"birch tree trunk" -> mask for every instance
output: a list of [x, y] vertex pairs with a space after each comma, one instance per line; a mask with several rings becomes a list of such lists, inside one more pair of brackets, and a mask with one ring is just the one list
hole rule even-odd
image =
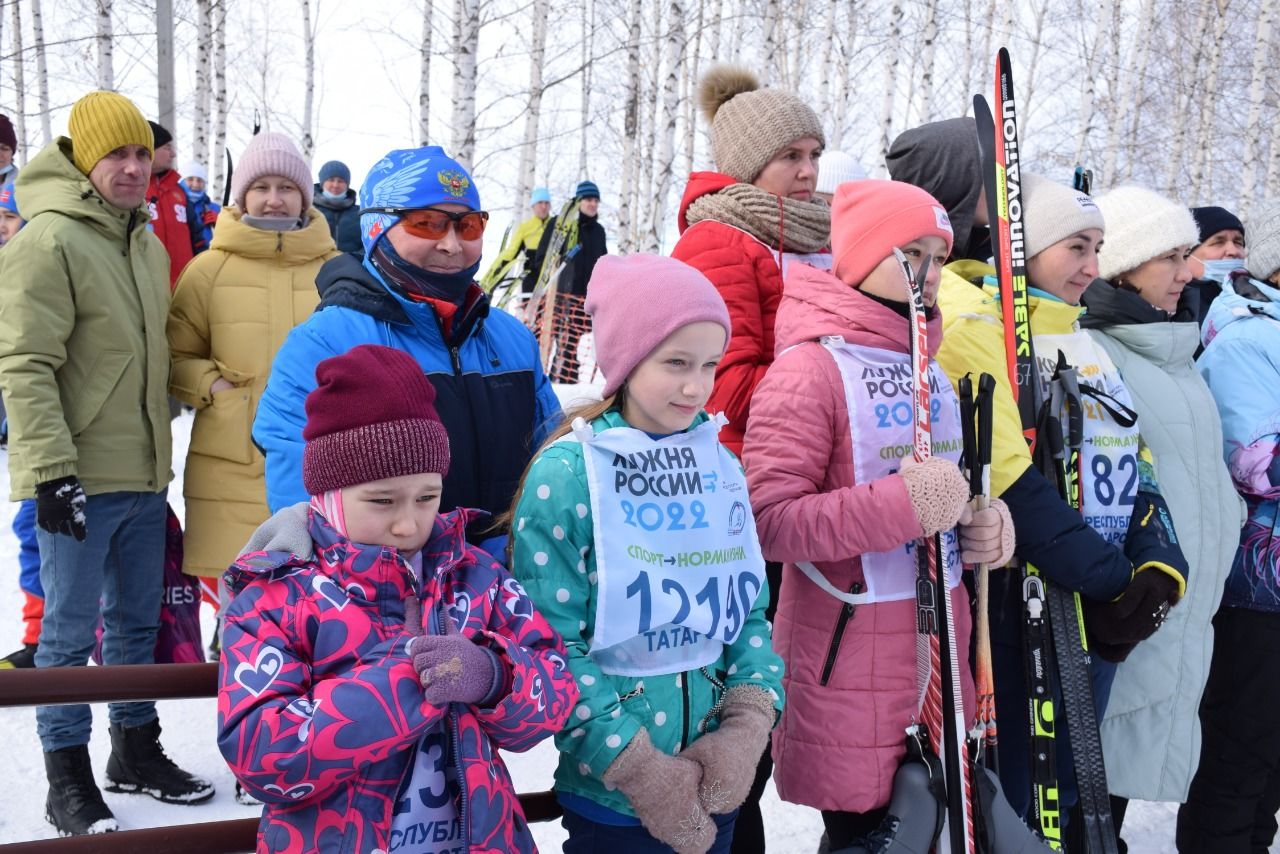
[[174, 32], [172, 0], [156, 0], [156, 8], [157, 48], [156, 52], [158, 123], [172, 132], [176, 130], [174, 107]]
[[644, 147], [640, 156], [638, 188], [643, 206], [636, 205], [641, 212], [635, 231], [637, 243], [642, 247], [654, 217], [654, 191], [656, 136], [658, 129], [657, 104], [664, 42], [661, 37], [663, 3], [653, 1], [652, 6], [654, 14], [651, 38], [652, 51], [648, 65], [651, 71], [646, 80], [648, 92], [643, 99], [644, 106], [641, 133]]
[[[836, 12], [840, 0], [829, 0], [825, 22], [825, 36], [822, 40], [822, 50], [819, 71], [820, 82], [819, 89], [818, 112], [819, 120], [825, 122], [832, 115], [833, 83], [833, 75], [837, 72], [832, 66], [833, 50], [836, 39]], [[831, 147], [839, 149], [841, 143], [836, 139]]]
[[[1130, 106], [1126, 114], [1127, 138], [1125, 145], [1126, 158], [1121, 172], [1123, 181], [1133, 178], [1133, 168], [1138, 159], [1138, 137], [1140, 125], [1141, 106], [1145, 98], [1145, 86], [1147, 66], [1150, 54], [1150, 46], [1153, 39], [1144, 38], [1140, 31], [1135, 40], [1137, 44], [1136, 58], [1133, 63], [1132, 87], [1127, 93]], [[1151, 15], [1154, 10], [1154, 0], [1144, 0], [1143, 14]], [[1149, 17], [1140, 20], [1153, 20]], [[1110, 180], [1104, 175], [1104, 180]]]
[[932, 118], [934, 87], [934, 63], [938, 33], [937, 15], [938, 11], [938, 0], [928, 0], [925, 13], [923, 43], [921, 47], [921, 60], [922, 72], [920, 76], [920, 123], [928, 123]]
[[1280, 190], [1280, 144], [1273, 140], [1270, 145], [1270, 155], [1268, 161], [1268, 167], [1264, 185], [1261, 189], [1260, 198], [1265, 199], [1274, 197]]
[[97, 88], [104, 90], [114, 90], [112, 0], [97, 0], [97, 26], [95, 39], [97, 46]]
[[196, 0], [197, 26], [195, 97], [196, 102], [192, 138], [194, 159], [208, 167], [212, 165], [209, 161], [209, 141], [211, 123], [212, 81], [211, 77], [212, 57], [212, 0]]
[[1083, 163], [1088, 150], [1089, 138], [1094, 128], [1096, 89], [1096, 78], [1100, 61], [1103, 23], [1109, 0], [1102, 0], [1098, 5], [1098, 15], [1095, 23], [1086, 19], [1081, 22], [1082, 29], [1093, 32], [1094, 36], [1089, 52], [1087, 66], [1085, 70], [1080, 104], [1079, 129], [1074, 157], [1074, 163]]
[[[1034, 96], [1035, 88], [1044, 41], [1044, 32], [1047, 13], [1050, 4], [1047, 0], [1040, 7], [1031, 6], [1034, 13], [1034, 29], [1029, 40], [1031, 44], [1031, 54], [1025, 77], [1019, 72], [1018, 79], [1018, 100], [1020, 105], [1025, 105], [1025, 120], [1029, 126], [1037, 100]], [[1116, 8], [1119, 9], [1119, 0], [1116, 0]]]
[[641, 0], [630, 0], [628, 15], [627, 58], [627, 92], [624, 110], [622, 181], [619, 210], [619, 252], [624, 253], [631, 251], [634, 245], [632, 237], [634, 230], [635, 188], [637, 183], [636, 143], [639, 130], [639, 106], [641, 83], [639, 52], [641, 29]]
[[[896, 98], [898, 59], [899, 51], [895, 49], [886, 50], [884, 77], [884, 92], [880, 117], [881, 139], [880, 161], [879, 171], [883, 173], [883, 165], [893, 138], [893, 111]], [[887, 43], [891, 46], [898, 46], [901, 36], [903, 11], [900, 0], [893, 0], [889, 17], [890, 35]]]
[[675, 133], [680, 112], [679, 93], [679, 76], [684, 60], [686, 38], [683, 24], [684, 8], [681, 0], [670, 0], [665, 44], [662, 123], [658, 129], [657, 180], [654, 194], [654, 210], [649, 225], [646, 250], [657, 253], [661, 250], [675, 155]]
[[419, 111], [418, 124], [419, 146], [430, 145], [430, 91], [431, 87], [430, 74], [432, 54], [434, 0], [424, 0], [422, 38], [420, 48], [420, 64], [418, 106]]
[[25, 69], [26, 59], [23, 44], [23, 34], [21, 18], [21, 4], [15, 1], [11, 6], [12, 13], [11, 24], [12, 29], [13, 77], [15, 87], [16, 113], [14, 121], [17, 145], [13, 154], [14, 163], [17, 163], [21, 154], [24, 164], [27, 137], [26, 130], [26, 96]]
[[1189, 133], [1189, 123], [1204, 51], [1210, 0], [1200, 0], [1196, 24], [1193, 31], [1196, 35], [1195, 50], [1191, 61], [1181, 60], [1177, 63], [1177, 86], [1184, 94], [1180, 95], [1173, 115], [1172, 148], [1168, 157], [1164, 185], [1166, 191], [1172, 193], [1183, 170], [1184, 151]]
[[[315, 83], [315, 46], [316, 32], [312, 17], [310, 0], [301, 0], [303, 19], [304, 61], [304, 94], [301, 141], [301, 152], [304, 158], [310, 159], [314, 149], [313, 126], [313, 114]], [[318, 26], [319, 10], [319, 0], [317, 0], [316, 17]]]
[[1190, 187], [1195, 198], [1208, 198], [1212, 192], [1212, 160], [1215, 107], [1220, 99], [1218, 86], [1221, 72], [1223, 45], [1228, 17], [1228, 0], [1216, 0], [1212, 3], [1216, 17], [1211, 47], [1208, 73], [1203, 86], [1199, 112], [1200, 118]]
[[[1244, 137], [1244, 151], [1242, 159], [1241, 194], [1238, 214], [1246, 220], [1260, 194], [1257, 185], [1257, 160], [1261, 155], [1259, 143], [1264, 133], [1269, 133], [1270, 129], [1263, 130], [1261, 119], [1262, 109], [1266, 94], [1271, 44], [1270, 39], [1276, 12], [1276, 0], [1261, 0], [1257, 21], [1256, 32], [1253, 38], [1254, 48], [1249, 95], [1249, 108]], [[1272, 142], [1273, 153], [1280, 147]]]
[[228, 107], [226, 73], [226, 16], [228, 0], [213, 0], [212, 17], [213, 43], [214, 117], [212, 174], [217, 192], [222, 193], [226, 182], [226, 124]]
[[767, 86], [774, 81], [774, 71], [777, 67], [780, 49], [779, 42], [780, 16], [780, 0], [766, 0], [765, 15], [763, 23], [764, 49], [764, 61], [760, 71], [760, 78], [763, 86]]
[[964, 0], [962, 10], [964, 25], [964, 45], [963, 80], [961, 92], [962, 102], [961, 116], [968, 116], [972, 106], [972, 97], [976, 92], [974, 78], [975, 41], [974, 36], [973, 5], [972, 0]]
[[[1127, 58], [1117, 86], [1112, 89], [1110, 110], [1107, 117], [1108, 135], [1103, 164], [1098, 177], [1103, 186], [1114, 186], [1118, 184], [1118, 161], [1121, 150], [1125, 143], [1130, 113], [1138, 113], [1138, 105], [1136, 101], [1138, 68], [1138, 62], [1143, 53], [1138, 42], [1150, 42], [1139, 29], [1127, 54]], [[1154, 0], [1144, 0], [1137, 20], [1150, 21], [1154, 12]], [[1123, 52], [1123, 42], [1118, 31], [1115, 37], [1116, 56], [1113, 61], [1118, 65]], [[1133, 158], [1132, 151], [1126, 151], [1126, 156], [1130, 162]]]
[[452, 156], [467, 169], [471, 168], [474, 155], [475, 141], [475, 108], [478, 42], [480, 26], [480, 0], [455, 0], [453, 51], [456, 74], [454, 79], [452, 113]]
[[705, 0], [697, 0], [698, 6], [692, 50], [689, 50], [686, 37], [686, 55], [691, 54], [691, 59], [681, 63], [682, 74], [680, 103], [684, 105], [683, 164], [682, 174], [688, 176], [693, 170], [694, 164], [697, 122], [697, 114], [696, 99], [693, 94], [700, 72], [700, 58], [704, 19]]
[[583, 39], [587, 55], [583, 66], [580, 108], [580, 134], [579, 165], [578, 170], [580, 178], [586, 179], [588, 167], [588, 142], [590, 126], [590, 95], [592, 83], [593, 59], [592, 47], [594, 38], [594, 8], [591, 0], [582, 0], [581, 10]]
[[712, 9], [712, 25], [707, 54], [713, 62], [719, 60], [720, 56], [721, 36], [722, 32], [724, 0], [715, 0]]
[[849, 103], [849, 84], [852, 73], [852, 64], [854, 56], [857, 27], [856, 3], [849, 2], [845, 4], [847, 23], [847, 31], [841, 40], [840, 55], [839, 84], [837, 88], [833, 113], [834, 132], [843, 144]]
[[41, 0], [31, 0], [32, 23], [36, 64], [38, 99], [38, 109], [41, 117], [42, 145], [48, 145], [52, 140], [48, 76], [46, 50], [43, 27]]
[[542, 66], [544, 62], [548, 15], [550, 10], [550, 0], [535, 0], [533, 8], [533, 33], [530, 47], [529, 98], [525, 117], [524, 140], [522, 145], [515, 198], [513, 202], [513, 211], [517, 217], [526, 204], [530, 190], [535, 182], [536, 161], [541, 105], [544, 91]]

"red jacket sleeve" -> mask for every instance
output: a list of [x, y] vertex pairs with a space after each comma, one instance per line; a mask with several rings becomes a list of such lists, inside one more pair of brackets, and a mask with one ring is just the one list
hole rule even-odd
[[727, 351], [717, 370], [714, 390], [707, 404], [708, 411], [724, 411], [730, 421], [731, 436], [721, 438], [734, 450], [732, 436], [741, 437], [745, 433], [752, 395], [774, 357], [774, 322], [783, 287], [781, 273], [774, 255], [757, 240], [744, 232], [716, 221], [702, 221], [689, 228], [674, 248], [673, 257], [698, 269], [714, 284], [727, 306], [732, 324], [732, 337]]

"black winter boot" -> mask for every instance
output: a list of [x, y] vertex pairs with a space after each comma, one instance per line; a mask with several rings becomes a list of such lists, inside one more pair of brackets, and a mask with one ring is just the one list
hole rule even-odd
[[0, 669], [26, 669], [35, 667], [34, 657], [37, 650], [37, 644], [24, 644], [21, 648], [0, 659]]
[[55, 827], [61, 837], [104, 833], [118, 830], [116, 820], [104, 801], [93, 776], [87, 744], [44, 753], [45, 768], [50, 787], [46, 803], [46, 820]]
[[209, 800], [216, 790], [212, 784], [183, 770], [167, 757], [159, 741], [160, 727], [158, 720], [129, 729], [115, 724], [110, 725], [112, 752], [106, 767], [107, 791], [113, 792], [146, 794], [165, 803], [192, 805]]

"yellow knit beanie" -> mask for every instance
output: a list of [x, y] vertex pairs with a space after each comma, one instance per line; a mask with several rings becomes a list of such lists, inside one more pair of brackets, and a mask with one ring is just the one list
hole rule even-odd
[[131, 100], [115, 92], [99, 90], [86, 94], [73, 105], [68, 124], [68, 130], [72, 143], [74, 165], [87, 176], [100, 159], [112, 151], [123, 146], [133, 144], [139, 145], [154, 153], [153, 135], [149, 123]]

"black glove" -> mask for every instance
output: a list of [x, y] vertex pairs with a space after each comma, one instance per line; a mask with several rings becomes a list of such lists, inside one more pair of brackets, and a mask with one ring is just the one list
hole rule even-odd
[[77, 477], [72, 475], [36, 484], [37, 523], [45, 532], [72, 536], [78, 541], [86, 540], [86, 523], [85, 514], [86, 496]]
[[[1133, 567], [1141, 568], [1150, 563], [1159, 563], [1181, 576], [1183, 585], [1189, 577], [1189, 565], [1181, 550], [1180, 545], [1167, 504], [1156, 488], [1145, 488], [1147, 484], [1145, 480], [1138, 491], [1131, 515], [1123, 551]], [[1145, 462], [1138, 464], [1141, 472], [1146, 466]]]
[[1138, 572], [1120, 597], [1112, 602], [1101, 602], [1085, 598], [1082, 603], [1091, 648], [1104, 660], [1117, 663], [1123, 661], [1138, 643], [1154, 634], [1166, 617], [1170, 608], [1178, 601], [1179, 582], [1160, 569], [1150, 568]]

